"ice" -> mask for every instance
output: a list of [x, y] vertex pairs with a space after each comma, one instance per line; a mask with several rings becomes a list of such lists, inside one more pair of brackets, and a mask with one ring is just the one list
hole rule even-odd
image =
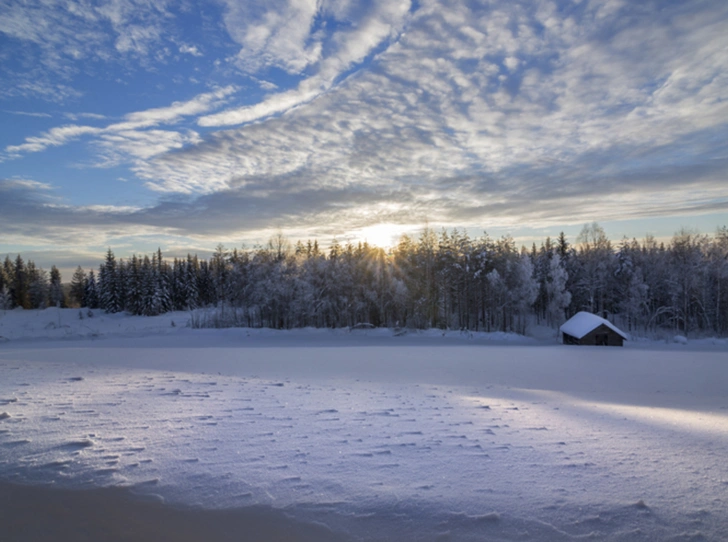
[[66, 487], [130, 486], [136, 494], [171, 505], [247, 510], [256, 507], [286, 511], [287, 516], [362, 540], [602, 539], [607, 540], [676, 539], [688, 532], [716, 540], [728, 538], [728, 468], [724, 456], [728, 445], [728, 357], [725, 345], [632, 344], [622, 349], [562, 346], [557, 344], [446, 337], [439, 333], [364, 336], [331, 331], [188, 330], [177, 326], [174, 333], [156, 333], [159, 323], [150, 318], [150, 332], [137, 323], [134, 334], [74, 339], [12, 340], [0, 345], [0, 480]]

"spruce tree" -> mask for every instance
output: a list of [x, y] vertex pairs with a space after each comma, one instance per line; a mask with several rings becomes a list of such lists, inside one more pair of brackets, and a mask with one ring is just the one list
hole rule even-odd
[[169, 266], [163, 259], [161, 250], [159, 248], [156, 255], [156, 260], [153, 260], [155, 271], [155, 290], [158, 301], [157, 302], [159, 313], [165, 313], [173, 310], [172, 296], [171, 291], [171, 270]]
[[99, 283], [98, 288], [99, 292], [99, 306], [107, 312], [112, 313], [123, 311], [122, 298], [120, 284], [120, 278], [115, 257], [110, 247], [107, 252], [105, 262], [100, 266], [99, 273]]
[[95, 275], [93, 270], [90, 270], [85, 284], [84, 297], [85, 306], [90, 309], [96, 309], [100, 308], [99, 293]]
[[198, 281], [199, 268], [197, 256], [193, 257], [188, 253], [184, 279], [185, 289], [185, 299], [186, 309], [191, 310], [197, 308], [200, 304], [199, 298]]
[[50, 277], [50, 285], [49, 298], [51, 306], [65, 307], [64, 297], [61, 280], [61, 274], [57, 267], [54, 264], [51, 268]]
[[27, 265], [28, 287], [28, 296], [30, 308], [37, 309], [44, 309], [48, 307], [49, 301], [49, 293], [50, 289], [48, 279], [48, 275], [46, 271], [36, 266], [34, 262], [28, 261]]
[[28, 292], [29, 282], [26, 265], [20, 254], [18, 254], [13, 265], [13, 276], [11, 292], [13, 306], [27, 309], [31, 308]]
[[144, 294], [142, 286], [143, 280], [140, 262], [136, 255], [133, 255], [127, 266], [127, 270], [125, 278], [126, 282], [126, 294], [125, 298], [126, 304], [126, 310], [132, 314], [137, 315], [143, 314], [143, 304]]
[[87, 278], [85, 273], [81, 266], [78, 266], [73, 275], [71, 282], [70, 295], [72, 303], [76, 304], [80, 307], [86, 306], [85, 294]]

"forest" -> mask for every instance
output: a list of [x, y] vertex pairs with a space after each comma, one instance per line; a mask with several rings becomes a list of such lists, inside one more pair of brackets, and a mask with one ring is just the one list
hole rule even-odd
[[525, 333], [530, 322], [555, 328], [581, 309], [607, 317], [632, 334], [650, 336], [677, 332], [687, 335], [728, 335], [728, 227], [718, 228], [713, 237], [682, 229], [666, 245], [649, 236], [641, 241], [625, 238], [615, 246], [597, 223], [586, 224], [572, 245], [562, 232], [555, 240], [548, 238], [538, 246], [518, 249], [513, 238], [470, 237], [458, 229], [437, 231], [425, 227], [418, 236], [402, 236], [397, 246], [387, 251], [364, 243], [343, 245], [335, 241], [324, 251], [316, 241], [290, 243], [281, 234], [254, 249], [227, 250], [220, 244], [208, 261], [193, 255], [166, 261], [161, 252], [118, 260], [110, 248], [97, 270], [76, 269], [69, 286], [62, 284], [60, 272], [54, 265], [49, 273], [18, 255], [14, 260], [7, 256], [0, 270], [0, 309], [60, 307], [99, 308], [111, 313], [124, 311], [137, 315], [155, 315], [170, 311], [210, 309], [192, 312], [191, 325], [198, 327], [244, 326], [277, 328], [362, 326], [452, 329]]

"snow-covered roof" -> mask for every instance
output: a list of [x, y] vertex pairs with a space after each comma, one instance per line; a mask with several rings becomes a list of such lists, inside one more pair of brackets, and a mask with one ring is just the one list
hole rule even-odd
[[607, 320], [589, 312], [581, 311], [576, 314], [560, 327], [560, 331], [578, 339], [580, 339], [601, 325], [605, 325], [613, 331], [621, 336], [626, 340], [629, 339], [627, 335], [613, 324]]

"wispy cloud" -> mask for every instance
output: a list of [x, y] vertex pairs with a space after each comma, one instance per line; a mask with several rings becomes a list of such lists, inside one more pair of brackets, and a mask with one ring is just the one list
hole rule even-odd
[[[243, 47], [238, 56], [246, 70], [255, 72], [263, 65], [275, 65], [292, 72], [300, 72], [309, 67], [313, 67], [315, 74], [302, 80], [297, 88], [271, 95], [257, 104], [235, 108], [201, 118], [199, 122], [201, 126], [223, 126], [241, 124], [284, 112], [314, 99], [332, 88], [337, 79], [355, 64], [363, 61], [377, 46], [400, 32], [411, 5], [409, 0], [371, 2], [370, 12], [359, 14], [356, 26], [334, 32], [327, 41], [327, 51], [323, 54], [322, 35], [313, 25], [314, 18], [319, 12], [341, 18], [341, 22], [348, 22], [351, 9], [328, 9], [326, 4], [317, 6], [316, 2], [304, 1], [289, 4], [289, 12], [278, 13], [273, 5], [254, 23], [242, 15], [247, 12], [242, 3], [228, 2], [227, 27], [233, 37], [239, 36]], [[292, 33], [289, 27], [292, 23], [297, 29]], [[300, 25], [299, 13], [304, 17]]]
[[111, 131], [135, 129], [174, 123], [185, 117], [200, 115], [221, 106], [226, 98], [238, 90], [232, 85], [201, 94], [190, 100], [183, 102], [175, 102], [169, 106], [151, 109], [127, 114], [123, 122], [111, 125], [107, 129]]
[[107, 118], [105, 115], [101, 114], [84, 112], [80, 113], [72, 113], [68, 112], [63, 114], [66, 118], [73, 121], [77, 121], [80, 119], [103, 120]]
[[28, 137], [23, 144], [17, 145], [12, 145], [5, 148], [5, 152], [11, 157], [19, 157], [21, 154], [39, 152], [51, 147], [61, 146], [84, 135], [101, 133], [101, 129], [88, 126], [68, 125], [54, 128], [38, 136]]
[[254, 73], [267, 66], [276, 66], [292, 73], [298, 73], [319, 60], [321, 53], [321, 36], [311, 36], [318, 8], [316, 0], [272, 0], [264, 4], [225, 0], [226, 12], [224, 18], [225, 26], [229, 35], [242, 47], [234, 60], [244, 71]]
[[26, 116], [40, 118], [50, 118], [53, 116], [47, 113], [35, 112], [20, 111], [6, 110], [2, 110], [6, 113], [22, 116]]
[[[146, 159], [167, 150], [180, 148], [181, 144], [200, 141], [199, 136], [193, 132], [182, 133], [154, 130], [150, 131], [143, 130], [162, 125], [174, 124], [186, 117], [199, 115], [222, 105], [226, 97], [235, 92], [237, 87], [230, 86], [201, 94], [185, 102], [175, 102], [169, 106], [130, 113], [125, 116], [123, 121], [111, 124], [103, 128], [79, 125], [67, 125], [50, 129], [39, 136], [28, 137], [23, 144], [6, 146], [5, 151], [7, 157], [16, 158], [28, 153], [40, 152], [50, 147], [62, 146], [83, 136], [90, 135], [100, 136], [106, 148], [113, 148], [115, 153], [125, 152], [135, 157]], [[99, 117], [91, 114], [79, 114], [72, 117], [84, 116], [94, 118]]]
[[151, 129], [153, 130], [116, 130], [101, 134], [99, 144], [104, 150], [106, 165], [116, 164], [125, 162], [129, 156], [142, 160], [147, 160], [154, 156], [176, 149], [180, 149], [187, 145], [199, 143], [201, 140], [200, 135], [193, 131], [187, 131], [183, 132]]

